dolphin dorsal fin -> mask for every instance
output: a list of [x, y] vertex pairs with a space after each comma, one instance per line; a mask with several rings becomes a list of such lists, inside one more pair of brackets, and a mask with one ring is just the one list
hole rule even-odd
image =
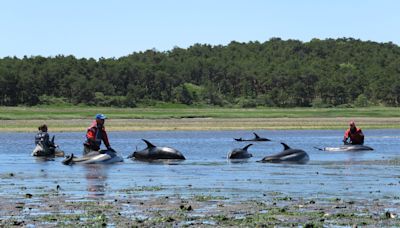
[[288, 145], [282, 142], [280, 143], [284, 146], [284, 150], [292, 149], [288, 146]]
[[260, 138], [254, 131], [253, 133], [255, 136], [255, 138]]
[[51, 142], [54, 146], [55, 135], [53, 135], [51, 141]]
[[248, 148], [254, 144], [249, 144], [242, 149], [245, 151], [247, 151]]
[[148, 148], [150, 148], [157, 147], [155, 146], [147, 140], [143, 139], [142, 139], [147, 145]]

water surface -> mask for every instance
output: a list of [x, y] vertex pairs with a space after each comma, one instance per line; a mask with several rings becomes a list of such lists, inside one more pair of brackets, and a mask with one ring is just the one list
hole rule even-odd
[[[46, 161], [30, 156], [34, 141], [34, 133], [0, 133], [0, 176], [0, 195], [17, 195], [21, 192], [40, 193], [42, 189], [55, 189], [58, 184], [61, 192], [83, 200], [94, 197], [112, 197], [117, 194], [135, 193], [138, 197], [147, 197], [170, 194], [177, 194], [182, 196], [205, 195], [223, 196], [232, 199], [244, 200], [275, 194], [294, 195], [298, 197], [316, 197], [320, 198], [333, 197], [365, 199], [378, 198], [390, 198], [400, 195], [400, 174], [400, 129], [383, 130], [366, 130], [365, 144], [374, 148], [374, 151], [360, 152], [328, 152], [316, 150], [314, 147], [340, 146], [343, 135], [343, 131], [331, 130], [301, 130], [257, 131], [259, 135], [274, 140], [270, 142], [257, 142], [248, 150], [255, 156], [245, 162], [234, 163], [227, 160], [225, 155], [233, 149], [246, 146], [247, 142], [235, 142], [233, 138], [253, 138], [252, 131], [158, 131], [136, 132], [109, 132], [110, 143], [125, 158], [137, 148], [142, 149], [146, 146], [140, 139], [144, 138], [159, 146], [169, 146], [180, 150], [188, 160], [169, 164], [140, 162], [127, 159], [122, 163], [109, 165], [82, 165], [66, 166], [61, 164], [62, 158]], [[310, 155], [310, 162], [305, 165], [270, 164], [256, 162], [265, 156], [280, 152], [283, 148], [279, 142], [286, 142], [290, 147], [304, 149]], [[84, 139], [84, 132], [70, 132], [66, 133], [56, 133], [56, 141], [67, 154], [71, 153], [80, 156]]]

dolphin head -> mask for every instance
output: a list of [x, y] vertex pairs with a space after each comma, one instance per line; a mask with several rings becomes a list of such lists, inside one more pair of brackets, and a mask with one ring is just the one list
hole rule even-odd
[[248, 153], [247, 149], [254, 144], [248, 144], [248, 145], [242, 148], [238, 148], [234, 149], [229, 153], [228, 152], [227, 158], [230, 159], [241, 159], [248, 158], [252, 157], [252, 154]]

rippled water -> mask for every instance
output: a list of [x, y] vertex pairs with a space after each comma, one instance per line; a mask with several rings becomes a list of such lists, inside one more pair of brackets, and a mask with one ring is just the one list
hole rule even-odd
[[[66, 166], [61, 164], [62, 158], [46, 161], [30, 156], [34, 141], [34, 133], [0, 133], [0, 195], [16, 194], [23, 189], [31, 189], [34, 193], [46, 188], [55, 189], [58, 184], [62, 191], [78, 199], [86, 199], [90, 197], [111, 197], [115, 194], [122, 194], [134, 190], [138, 197], [144, 197], [167, 194], [192, 195], [196, 194], [225, 196], [231, 199], [248, 199], [262, 195], [279, 193], [301, 197], [323, 197], [362, 198], [399, 196], [400, 190], [400, 129], [383, 130], [365, 130], [366, 138], [365, 144], [374, 148], [374, 151], [360, 152], [327, 152], [317, 150], [313, 147], [340, 146], [343, 132], [334, 130], [303, 130], [257, 131], [259, 135], [274, 140], [270, 142], [258, 142], [248, 149], [255, 156], [246, 162], [232, 163], [226, 159], [226, 154], [234, 148], [243, 147], [248, 143], [233, 141], [234, 137], [253, 138], [252, 131], [182, 131], [108, 132], [112, 146], [126, 158], [136, 148], [141, 149], [146, 145], [139, 139], [144, 138], [159, 146], [169, 146], [179, 150], [186, 156], [186, 161], [169, 164], [140, 162], [127, 159], [122, 163], [109, 165], [82, 165]], [[269, 164], [256, 162], [265, 156], [280, 152], [283, 148], [278, 142], [286, 142], [290, 147], [304, 149], [310, 155], [310, 162], [305, 165]], [[67, 153], [81, 155], [84, 132], [56, 133], [56, 143]]]

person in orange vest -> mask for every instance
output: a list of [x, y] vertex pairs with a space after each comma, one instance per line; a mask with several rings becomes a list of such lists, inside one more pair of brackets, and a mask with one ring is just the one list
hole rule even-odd
[[[345, 131], [344, 138], [343, 140], [344, 144], [361, 145], [363, 145], [364, 141], [364, 135], [361, 129], [356, 127], [355, 123], [354, 121], [350, 121], [349, 126], [351, 127]], [[349, 138], [351, 140], [348, 142]]]
[[107, 133], [104, 126], [105, 119], [108, 118], [103, 114], [97, 114], [95, 117], [95, 122], [94, 120], [92, 124], [88, 129], [86, 135], [86, 140], [84, 144], [84, 155], [92, 151], [99, 151], [100, 149], [101, 142], [103, 141], [108, 151], [109, 150], [114, 151], [111, 147], [109, 142]]

